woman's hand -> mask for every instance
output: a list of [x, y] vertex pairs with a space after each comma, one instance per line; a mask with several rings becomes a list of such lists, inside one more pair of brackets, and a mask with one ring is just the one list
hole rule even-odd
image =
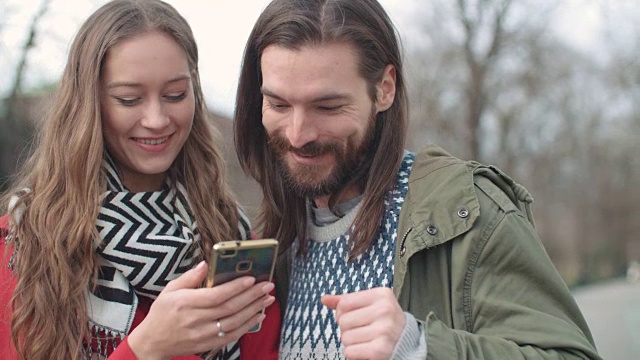
[[147, 316], [129, 336], [128, 341], [130, 347], [138, 359], [169, 359], [175, 356], [195, 354], [219, 348], [228, 343], [236, 340], [263, 319], [264, 315], [258, 313], [276, 299], [268, 294], [273, 288], [273, 283], [256, 283], [254, 277], [244, 277], [210, 288], [199, 288], [206, 275], [206, 263], [202, 262], [194, 268], [169, 283], [153, 303]]

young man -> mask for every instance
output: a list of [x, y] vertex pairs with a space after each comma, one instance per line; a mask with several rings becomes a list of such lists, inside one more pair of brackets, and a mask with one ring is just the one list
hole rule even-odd
[[416, 155], [404, 150], [407, 108], [401, 56], [393, 24], [376, 0], [274, 0], [261, 14], [247, 42], [239, 86], [235, 122], [236, 145], [242, 167], [261, 184], [265, 196], [262, 204], [263, 236], [278, 238], [285, 253], [278, 265], [276, 280], [283, 318], [280, 345], [281, 359], [435, 359], [598, 358], [589, 330], [567, 288], [547, 256], [534, 229], [529, 210], [531, 198], [525, 190], [495, 168], [456, 159], [434, 146]]

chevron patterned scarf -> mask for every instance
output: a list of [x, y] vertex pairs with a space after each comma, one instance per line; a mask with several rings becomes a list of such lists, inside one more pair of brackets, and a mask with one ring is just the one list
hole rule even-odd
[[[87, 308], [92, 334], [92, 344], [86, 344], [84, 356], [88, 359], [106, 358], [130, 332], [138, 304], [138, 294], [154, 300], [169, 282], [183, 274], [192, 267], [199, 253], [197, 246], [200, 236], [197, 224], [191, 213], [186, 189], [179, 183], [172, 186], [168, 181], [160, 191], [133, 193], [126, 189], [119, 178], [112, 160], [107, 155], [103, 165], [107, 181], [107, 190], [101, 197], [102, 203], [96, 223], [99, 237], [95, 242], [99, 270], [96, 289], [92, 292], [87, 291]], [[200, 355], [207, 359], [240, 359], [239, 343], [232, 341], [214, 355], [210, 352]], [[250, 223], [242, 209], [238, 207], [238, 228], [240, 239], [250, 239]], [[16, 238], [14, 248], [7, 266], [13, 270], [20, 242]], [[19, 194], [10, 199], [9, 211], [16, 205]], [[19, 208], [14, 214], [16, 223], [20, 221], [22, 212]], [[14, 235], [12, 226], [4, 242]]]
[[[100, 236], [95, 243], [100, 268], [96, 290], [88, 294], [88, 312], [94, 337], [100, 347], [107, 346], [114, 346], [129, 333], [136, 310], [139, 295], [155, 299], [168, 283], [193, 267], [198, 248], [193, 245], [199, 241], [199, 232], [195, 220], [191, 214], [187, 194], [180, 182], [173, 186], [165, 185], [161, 191], [133, 193], [128, 191], [121, 182], [111, 160], [107, 158], [104, 164], [108, 189], [103, 195], [96, 226]], [[99, 354], [107, 349], [98, 349]]]

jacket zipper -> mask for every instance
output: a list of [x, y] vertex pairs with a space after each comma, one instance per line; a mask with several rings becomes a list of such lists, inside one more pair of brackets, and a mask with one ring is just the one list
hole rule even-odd
[[411, 231], [412, 231], [413, 227], [410, 227], [404, 235], [403, 235], [400, 248], [400, 257], [402, 257], [405, 255], [406, 251], [406, 247], [405, 243], [408, 236]]

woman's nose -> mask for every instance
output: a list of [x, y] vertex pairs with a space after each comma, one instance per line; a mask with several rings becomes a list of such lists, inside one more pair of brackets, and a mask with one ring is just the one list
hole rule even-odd
[[166, 127], [169, 123], [170, 119], [164, 108], [163, 104], [159, 101], [151, 101], [146, 107], [141, 121], [141, 125], [147, 128], [158, 129]]

